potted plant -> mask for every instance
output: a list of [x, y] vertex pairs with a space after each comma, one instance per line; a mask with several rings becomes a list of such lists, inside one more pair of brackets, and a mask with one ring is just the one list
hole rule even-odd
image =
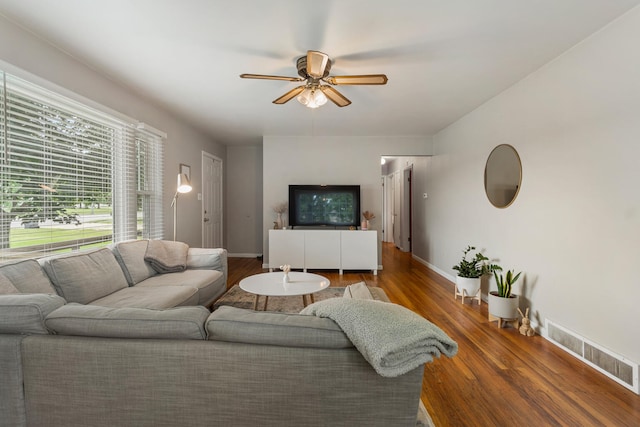
[[369, 228], [370, 223], [369, 225], [370, 220], [374, 219], [375, 215], [371, 212], [367, 210], [363, 212], [363, 218], [364, 218], [361, 224], [361, 229], [364, 230], [368, 230]]
[[472, 259], [467, 259], [467, 255], [476, 248], [472, 246], [468, 246], [463, 252], [463, 256], [460, 262], [451, 268], [457, 271], [456, 285], [454, 296], [456, 299], [458, 295], [462, 296], [463, 305], [465, 296], [470, 297], [474, 297], [480, 303], [480, 297], [481, 279], [483, 275], [503, 269], [498, 265], [489, 263], [489, 258], [477, 251]]
[[277, 215], [277, 219], [274, 223], [274, 229], [282, 229], [283, 227], [283, 223], [282, 214], [286, 212], [288, 208], [288, 203], [286, 202], [282, 202], [272, 207], [274, 211]]
[[508, 270], [504, 276], [494, 271], [494, 276], [498, 290], [489, 292], [489, 321], [498, 320], [499, 328], [504, 320], [516, 320], [518, 317], [517, 311], [519, 306], [519, 300], [518, 295], [512, 294], [512, 287], [521, 275], [521, 272], [515, 274], [512, 270]]

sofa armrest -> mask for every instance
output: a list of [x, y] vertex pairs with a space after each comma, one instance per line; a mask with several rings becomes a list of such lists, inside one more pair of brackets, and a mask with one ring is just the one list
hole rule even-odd
[[223, 248], [189, 248], [187, 256], [187, 269], [211, 269], [220, 271], [224, 274], [225, 282], [226, 283], [228, 273], [227, 258], [227, 250]]
[[46, 317], [55, 310], [65, 305], [66, 301], [60, 296], [49, 294], [13, 294], [9, 295], [0, 295], [0, 334], [49, 334], [44, 322]]

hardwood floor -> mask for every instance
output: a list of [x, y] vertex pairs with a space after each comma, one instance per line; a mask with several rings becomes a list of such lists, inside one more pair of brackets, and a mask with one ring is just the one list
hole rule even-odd
[[[392, 301], [413, 310], [437, 325], [459, 343], [459, 353], [450, 359], [444, 357], [426, 365], [422, 393], [422, 400], [437, 426], [640, 426], [640, 397], [569, 355], [540, 336], [525, 337], [512, 327], [497, 329], [497, 323], [487, 321], [487, 304], [463, 304], [453, 299], [453, 283], [412, 259], [410, 254], [400, 252], [391, 244], [383, 244], [383, 268], [376, 277], [372, 273], [348, 272], [341, 276], [335, 270], [318, 272], [331, 280], [331, 286], [344, 286], [361, 281], [384, 289]], [[248, 275], [262, 272], [261, 259], [229, 258], [229, 287]]]

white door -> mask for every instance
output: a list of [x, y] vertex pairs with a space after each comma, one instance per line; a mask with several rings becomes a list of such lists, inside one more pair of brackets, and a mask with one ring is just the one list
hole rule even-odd
[[223, 167], [222, 160], [206, 152], [202, 152], [202, 186], [203, 190], [202, 199], [202, 248], [221, 248], [223, 244]]
[[393, 242], [393, 214], [394, 188], [393, 175], [388, 175], [383, 177], [384, 185], [384, 225], [383, 223], [384, 230], [383, 239], [381, 239], [385, 242]]

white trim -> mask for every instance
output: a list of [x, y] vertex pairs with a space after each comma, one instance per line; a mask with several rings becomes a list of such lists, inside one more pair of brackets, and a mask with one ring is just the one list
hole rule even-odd
[[167, 139], [167, 133], [157, 129], [143, 122], [138, 122], [137, 127], [138, 130], [144, 131], [162, 139]]
[[81, 95], [68, 89], [13, 65], [0, 59], [0, 68], [9, 74], [27, 81], [42, 88], [54, 93], [68, 98], [78, 103], [82, 104], [82, 106], [91, 108], [112, 116], [116, 118], [131, 123], [135, 123], [139, 121], [122, 113]]
[[454, 283], [455, 283], [455, 276], [453, 276], [447, 273], [426, 261], [420, 258], [414, 254], [412, 252], [412, 258], [424, 265], [430, 269]]

